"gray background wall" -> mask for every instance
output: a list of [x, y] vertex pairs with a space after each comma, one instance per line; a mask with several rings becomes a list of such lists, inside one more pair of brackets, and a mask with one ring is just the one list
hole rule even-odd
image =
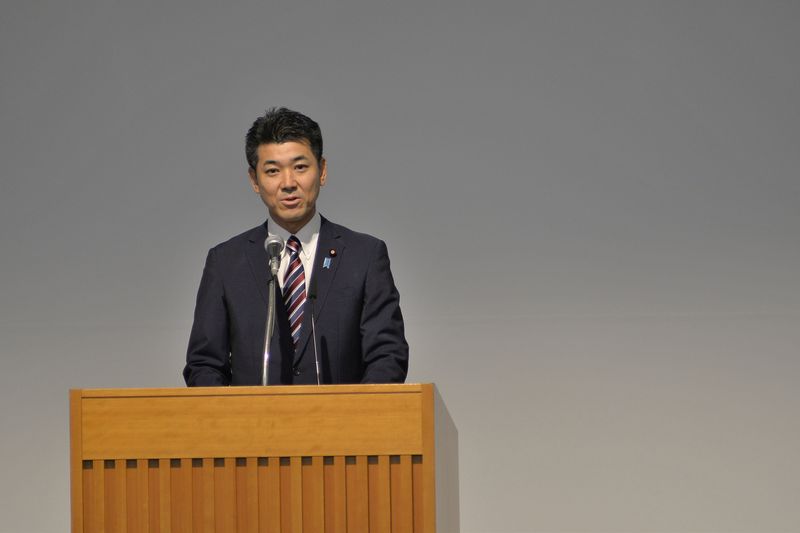
[[197, 285], [207, 248], [264, 220], [264, 207], [248, 188], [242, 138], [251, 121], [268, 106], [285, 105], [306, 112], [322, 125], [331, 172], [319, 207], [332, 220], [378, 235], [389, 244], [413, 350], [409, 381], [437, 382], [460, 432], [461, 515], [463, 532], [784, 532], [800, 530], [800, 359], [800, 258], [799, 5], [795, 2], [372, 2], [364, 0], [312, 5], [300, 2], [5, 2], [0, 23], [0, 349], [1, 355], [0, 532], [64, 532], [69, 517], [67, 390], [76, 387], [178, 386]]

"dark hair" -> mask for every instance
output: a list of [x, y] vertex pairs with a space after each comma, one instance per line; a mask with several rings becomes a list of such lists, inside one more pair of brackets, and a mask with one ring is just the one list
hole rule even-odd
[[315, 121], [300, 113], [283, 107], [279, 108], [274, 107], [267, 110], [264, 115], [259, 117], [247, 132], [245, 149], [247, 161], [250, 167], [255, 170], [258, 163], [257, 149], [260, 145], [274, 143], [282, 143], [290, 141], [299, 142], [307, 142], [318, 163], [321, 163], [323, 143], [320, 127]]

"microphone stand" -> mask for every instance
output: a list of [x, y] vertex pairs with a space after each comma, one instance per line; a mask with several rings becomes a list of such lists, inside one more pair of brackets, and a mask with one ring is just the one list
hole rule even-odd
[[268, 312], [265, 329], [262, 375], [262, 386], [268, 385], [268, 371], [270, 355], [270, 347], [275, 325], [275, 313], [276, 289], [277, 277], [280, 266], [280, 255], [284, 247], [284, 241], [279, 237], [273, 235], [266, 238], [264, 245], [265, 250], [269, 259], [269, 267], [270, 275], [268, 287]]
[[317, 347], [314, 312], [315, 312], [314, 303], [317, 297], [316, 290], [316, 278], [312, 276], [309, 286], [308, 298], [310, 302], [312, 335], [312, 339], [315, 361], [317, 386], [321, 384], [321, 380], [320, 361]]
[[262, 385], [266, 387], [268, 378], [268, 373], [271, 339], [273, 335], [275, 323], [276, 277], [273, 273], [270, 277], [268, 290], [269, 294], [268, 299], [268, 314], [266, 322], [264, 348], [264, 356], [262, 372]]

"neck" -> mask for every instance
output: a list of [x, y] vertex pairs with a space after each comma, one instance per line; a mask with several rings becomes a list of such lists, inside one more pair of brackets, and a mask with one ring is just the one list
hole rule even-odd
[[284, 222], [283, 223], [278, 221], [270, 215], [271, 221], [282, 228], [287, 231], [291, 234], [296, 234], [301, 230], [313, 219], [316, 214], [316, 209], [308, 217], [300, 221]]

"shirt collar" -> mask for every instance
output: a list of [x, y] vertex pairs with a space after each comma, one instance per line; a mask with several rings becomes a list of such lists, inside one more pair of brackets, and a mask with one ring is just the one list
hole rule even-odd
[[[291, 235], [295, 235], [301, 243], [302, 247], [302, 254], [308, 258], [312, 245], [319, 233], [321, 225], [321, 216], [319, 212], [315, 212], [314, 216], [297, 232], [293, 234], [289, 232], [278, 224], [268, 215], [267, 220], [267, 227], [268, 235], [274, 235], [280, 237], [284, 243], [288, 240]], [[284, 246], [284, 253], [286, 253], [286, 249]]]

